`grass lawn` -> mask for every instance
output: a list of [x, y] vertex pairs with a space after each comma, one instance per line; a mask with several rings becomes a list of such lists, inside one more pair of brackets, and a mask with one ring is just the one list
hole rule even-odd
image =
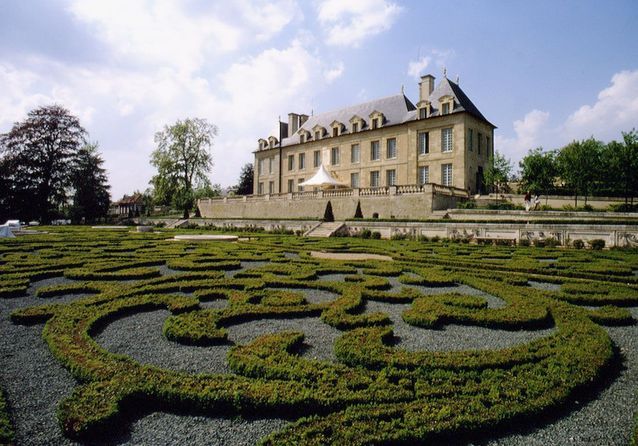
[[[51, 228], [50, 233], [0, 240], [0, 386], [5, 390], [6, 404], [0, 393], [0, 444], [88, 443], [108, 440], [116, 443], [317, 444], [437, 444], [482, 442], [486, 444], [532, 444], [540, 430], [561, 444], [576, 434], [583, 444], [626, 444], [635, 439], [638, 372], [635, 319], [638, 315], [638, 250], [597, 251], [554, 248], [476, 246], [458, 243], [350, 239], [314, 239], [261, 233], [232, 242], [170, 240], [179, 230], [144, 233], [75, 227]], [[375, 259], [332, 260], [311, 255], [312, 251], [377, 254]]]

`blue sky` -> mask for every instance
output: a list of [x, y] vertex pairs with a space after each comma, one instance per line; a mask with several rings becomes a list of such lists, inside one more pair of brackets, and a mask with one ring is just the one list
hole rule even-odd
[[268, 137], [279, 115], [285, 117], [288, 112], [317, 113], [400, 92], [402, 84], [408, 97], [416, 102], [418, 76], [432, 72], [440, 80], [444, 66], [450, 78], [460, 77], [460, 85], [488, 119], [496, 125], [495, 148], [516, 162], [533, 147], [556, 148], [575, 138], [595, 137], [607, 141], [638, 125], [638, 1], [619, 1], [473, 1], [323, 0], [307, 1], [285, 0], [233, 1], [173, 0], [3, 0], [0, 18], [0, 132], [6, 132], [32, 108], [56, 102], [78, 115], [94, 141], [98, 141], [108, 169], [114, 199], [138, 189], [144, 191], [153, 172], [148, 163], [156, 130], [183, 117], [203, 117], [218, 125], [211, 181], [226, 186], [236, 183], [242, 164], [251, 161], [258, 137]]

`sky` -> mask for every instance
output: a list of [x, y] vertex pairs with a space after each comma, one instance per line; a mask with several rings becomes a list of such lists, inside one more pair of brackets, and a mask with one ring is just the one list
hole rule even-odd
[[242, 165], [252, 162], [258, 139], [273, 134], [279, 116], [286, 121], [288, 113], [320, 113], [404, 91], [413, 102], [418, 101], [418, 77], [432, 73], [440, 81], [444, 67], [453, 81], [458, 74], [461, 87], [496, 129], [494, 148], [516, 163], [534, 147], [558, 148], [574, 139], [593, 137], [605, 141], [621, 138], [621, 133], [638, 127], [638, 1], [613, 0], [454, 0], [450, 1], [348, 0], [106, 0], [0, 0], [0, 134], [9, 131], [13, 123], [24, 120], [28, 111], [43, 105], [60, 104], [78, 117], [103, 155], [114, 199], [148, 187], [154, 170], [149, 163], [156, 133], [177, 120], [192, 117], [204, 118], [219, 127], [212, 151], [214, 165], [209, 179], [226, 187], [237, 183]]

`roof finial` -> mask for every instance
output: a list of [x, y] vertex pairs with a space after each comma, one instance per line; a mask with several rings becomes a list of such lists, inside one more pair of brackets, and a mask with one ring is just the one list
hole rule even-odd
[[402, 83], [401, 88], [401, 94], [404, 94], [404, 86]]
[[460, 82], [460, 78], [458, 74], [457, 73], [456, 80], [456, 81], [457, 86]]
[[444, 65], [443, 70], [443, 77], [446, 78], [447, 78], [447, 69]]

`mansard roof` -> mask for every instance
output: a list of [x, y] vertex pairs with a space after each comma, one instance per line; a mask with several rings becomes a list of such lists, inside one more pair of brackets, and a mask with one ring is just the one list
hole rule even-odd
[[[306, 122], [300, 128], [300, 130], [310, 130], [318, 125], [325, 128], [330, 128], [333, 122], [347, 123], [355, 115], [359, 116], [366, 120], [372, 112], [377, 111], [382, 112], [386, 120], [384, 126], [399, 124], [407, 121], [406, 117], [410, 111], [415, 110], [415, 107], [409, 99], [402, 94], [398, 94], [351, 106], [338, 110], [310, 116]], [[287, 146], [299, 143], [299, 130], [288, 138], [283, 138], [282, 145]], [[347, 125], [341, 134], [347, 134], [350, 130]]]
[[[382, 126], [386, 127], [412, 121], [418, 118], [416, 106], [402, 93], [395, 95], [389, 96], [337, 110], [310, 116], [293, 135], [282, 139], [281, 146], [288, 146], [300, 143], [300, 134], [305, 131], [311, 135], [309, 141], [313, 140], [313, 129], [318, 126], [328, 130], [334, 122], [350, 123], [353, 117], [361, 118], [364, 123], [363, 130], [368, 127], [371, 114], [375, 112], [383, 113], [385, 120]], [[453, 98], [454, 106], [450, 113], [466, 112], [494, 127], [483, 115], [463, 91], [458, 84], [444, 77], [432, 92], [427, 99], [431, 104], [430, 118], [440, 116], [440, 99], [447, 96]], [[351, 128], [347, 124], [339, 135], [345, 135], [351, 132]]]

